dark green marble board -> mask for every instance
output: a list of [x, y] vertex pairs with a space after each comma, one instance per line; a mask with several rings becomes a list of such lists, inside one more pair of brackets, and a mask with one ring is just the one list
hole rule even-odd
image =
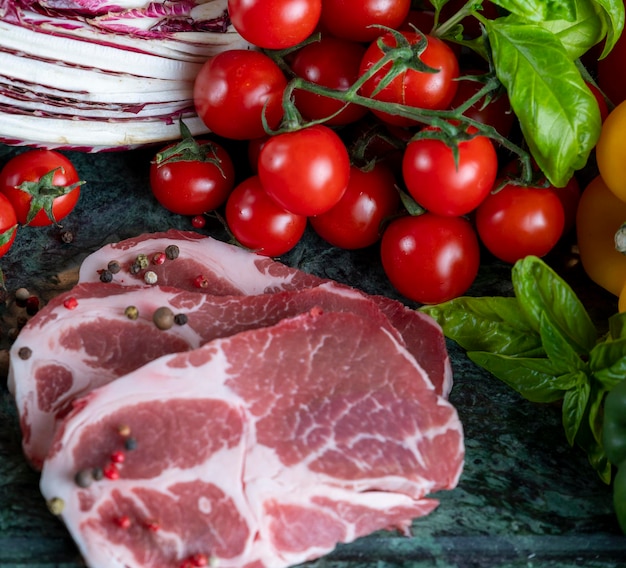
[[[534, 567], [563, 568], [577, 566], [604, 568], [626, 566], [626, 538], [621, 535], [613, 517], [610, 490], [593, 473], [584, 456], [567, 445], [560, 422], [559, 407], [530, 403], [470, 362], [455, 344], [448, 342], [456, 380], [450, 398], [458, 409], [466, 433], [466, 463], [459, 487], [439, 496], [442, 504], [433, 514], [415, 521], [412, 538], [382, 532], [338, 548], [334, 553], [307, 566], [318, 568], [397, 567], [475, 568]], [[151, 150], [92, 155], [68, 152], [86, 183], [76, 210], [62, 225], [75, 236], [71, 244], [61, 241], [59, 228], [21, 228], [11, 252], [0, 260], [9, 291], [24, 286], [45, 296], [60, 285], [56, 275], [76, 267], [84, 255], [105, 243], [149, 231], [189, 227], [189, 219], [165, 213], [150, 195], [147, 174]], [[38, 489], [38, 475], [30, 469], [21, 455], [19, 431], [13, 405], [4, 380], [0, 390], [0, 566], [73, 568], [81, 566], [80, 558], [61, 522], [49, 514]], [[382, 293], [400, 299], [388, 285], [373, 250], [348, 253], [329, 246], [308, 232], [305, 240], [281, 260], [290, 265], [355, 286], [371, 293]], [[510, 294], [510, 267], [487, 262], [469, 293], [475, 295]], [[611, 304], [578, 273], [581, 292], [589, 295], [589, 307], [601, 325]], [[227, 239], [219, 224], [210, 222], [204, 232], [222, 239]], [[17, 149], [0, 146], [0, 167]], [[7, 346], [8, 315], [3, 313], [2, 348]]]

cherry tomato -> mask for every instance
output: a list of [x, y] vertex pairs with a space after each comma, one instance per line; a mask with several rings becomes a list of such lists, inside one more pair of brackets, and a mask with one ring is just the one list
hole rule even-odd
[[378, 0], [323, 0], [320, 22], [322, 29], [329, 32], [334, 36], [360, 42], [369, 42], [374, 40], [381, 34], [381, 30], [378, 26], [383, 26], [394, 29], [400, 26], [407, 16], [411, 6], [411, 0], [382, 1]]
[[276, 203], [264, 190], [258, 176], [251, 176], [236, 186], [230, 195], [226, 203], [225, 213], [227, 225], [235, 238], [244, 246], [260, 254], [267, 256], [279, 256], [291, 250], [298, 242], [304, 233], [307, 221], [306, 217], [289, 212]]
[[550, 186], [550, 188], [557, 196], [561, 202], [564, 212], [564, 226], [563, 233], [566, 233], [572, 230], [575, 226], [577, 210], [581, 194], [580, 186], [576, 178], [572, 177], [564, 187], [558, 187]]
[[[404, 154], [402, 168], [404, 181], [411, 196], [423, 207], [429, 211], [442, 215], [457, 216], [466, 214], [475, 209], [491, 191], [496, 178], [498, 165], [496, 152], [490, 138], [478, 135], [470, 139], [458, 143], [458, 163], [455, 163], [453, 149], [443, 141], [429, 138], [417, 139], [408, 144]], [[477, 132], [473, 127], [469, 127], [468, 132]]]
[[[435, 110], [441, 110], [448, 107], [456, 93], [459, 70], [458, 60], [450, 47], [440, 39], [428, 35], [424, 36], [411, 32], [401, 32], [410, 44], [414, 45], [426, 38], [427, 44], [420, 57], [427, 66], [438, 70], [438, 72], [426, 72], [409, 69], [402, 72], [387, 85], [374, 95], [381, 81], [391, 68], [391, 61], [364, 83], [361, 89], [361, 94], [382, 101], [403, 104], [412, 107]], [[360, 73], [361, 77], [383, 58], [384, 54], [376, 40], [368, 47], [361, 63]], [[415, 124], [412, 120], [376, 110], [371, 111], [380, 118], [392, 124], [403, 126]], [[389, 32], [382, 36], [381, 40], [385, 46], [397, 47], [396, 38]]]
[[479, 237], [488, 250], [499, 259], [512, 264], [529, 255], [542, 257], [552, 250], [563, 233], [565, 218], [563, 207], [560, 200], [551, 189], [529, 188], [508, 183], [500, 190], [487, 196], [476, 211], [475, 220]]
[[13, 206], [9, 200], [4, 194], [0, 193], [0, 257], [4, 256], [9, 250], [13, 244], [17, 233], [18, 224], [16, 214]]
[[259, 47], [267, 49], [283, 49], [295, 46], [305, 40], [315, 29], [319, 21], [322, 8], [322, 0], [228, 0], [228, 10], [231, 21], [237, 32], [247, 41]]
[[0, 172], [0, 190], [9, 200], [14, 207], [18, 222], [23, 225], [42, 226], [54, 224], [66, 217], [74, 208], [79, 198], [82, 183], [71, 161], [61, 153], [52, 150], [39, 149], [27, 151], [17, 155], [8, 161]]
[[[294, 56], [290, 66], [296, 75], [312, 83], [342, 91], [349, 89], [357, 79], [359, 75], [360, 62], [365, 52], [365, 47], [358, 43], [329, 36], [308, 44], [299, 50]], [[367, 108], [352, 104], [348, 104], [301, 89], [296, 89], [293, 94], [296, 107], [307, 120], [315, 120], [324, 119], [339, 111], [339, 114], [324, 122], [328, 125], [343, 125], [356, 121], [367, 113]]]
[[153, 194], [159, 203], [168, 210], [177, 214], [193, 216], [217, 209], [224, 203], [234, 185], [235, 177], [233, 162], [224, 148], [215, 142], [204, 140], [197, 140], [197, 152], [191, 152], [187, 156], [184, 151], [176, 153], [177, 144], [168, 145], [152, 162], [150, 168], [150, 183]]
[[599, 172], [607, 186], [619, 199], [626, 201], [626, 146], [624, 142], [624, 134], [626, 127], [626, 101], [623, 101], [612, 110], [603, 123], [600, 136], [596, 145], [596, 156]]
[[369, 246], [377, 242], [382, 234], [382, 223], [396, 213], [400, 204], [399, 194], [395, 186], [395, 178], [390, 169], [383, 162], [378, 162], [372, 167], [363, 170], [355, 166], [351, 167], [350, 180], [346, 191], [338, 203], [326, 212], [310, 218], [311, 226], [322, 238], [331, 244], [346, 249], [357, 249]]
[[[491, 126], [501, 135], [506, 138], [509, 134], [515, 121], [515, 115], [511, 108], [507, 93], [496, 93], [487, 103], [484, 97], [476, 102], [462, 114], [467, 117], [483, 124]], [[450, 105], [454, 109], [475, 95], [483, 86], [481, 82], [467, 79], [458, 81], [458, 87], [455, 96]], [[479, 76], [481, 72], [477, 70], [466, 70], [462, 74]]]
[[407, 298], [423, 304], [433, 304], [443, 302], [462, 295], [471, 285], [475, 279], [480, 265], [480, 247], [475, 231], [466, 218], [441, 216], [429, 212], [418, 216], [407, 216], [394, 220], [387, 228], [383, 234], [381, 242], [381, 259], [384, 270], [392, 285]]
[[262, 120], [263, 112], [269, 128], [277, 128], [283, 116], [282, 97], [287, 81], [277, 64], [265, 54], [252, 50], [233, 49], [224, 51], [209, 59], [201, 68], [195, 80], [193, 94], [196, 111], [207, 127], [216, 135], [231, 139], [246, 140], [263, 136], [265, 132]]
[[346, 190], [350, 175], [350, 159], [345, 145], [334, 131], [324, 125], [313, 125], [297, 131], [284, 133], [271, 137], [264, 145], [259, 154], [258, 172], [262, 185], [271, 197], [287, 210], [297, 214], [309, 216], [326, 212], [339, 201]]
[[603, 93], [597, 86], [590, 82], [586, 82], [587, 87], [588, 87], [596, 99], [600, 113], [601, 121], [604, 122], [608, 116], [609, 112], [608, 105], [605, 98]]

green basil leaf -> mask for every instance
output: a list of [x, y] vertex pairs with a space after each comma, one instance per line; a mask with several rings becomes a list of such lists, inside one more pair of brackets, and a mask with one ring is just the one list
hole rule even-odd
[[551, 183], [559, 187], [566, 185], [575, 171], [584, 167], [599, 137], [601, 124], [597, 101], [585, 83], [575, 63], [569, 56], [559, 39], [549, 31], [536, 24], [528, 23], [517, 23], [507, 18], [485, 21], [497, 77], [507, 90], [512, 108], [518, 118], [523, 135], [536, 162]]
[[594, 376], [607, 390], [611, 390], [615, 385], [623, 380], [626, 375], [626, 338], [622, 338], [617, 340], [607, 341], [599, 343], [591, 350], [589, 358], [589, 367]]
[[540, 335], [529, 326], [514, 297], [482, 297], [478, 298], [462, 297], [438, 305], [421, 307], [420, 310], [430, 315], [440, 324], [446, 336], [455, 341], [467, 351], [487, 351], [506, 355], [541, 356], [543, 352]]
[[544, 312], [540, 318], [540, 334], [543, 346], [548, 357], [559, 374], [563, 374], [575, 371], [581, 371], [586, 368], [586, 364], [572, 347], [569, 341], [565, 339], [556, 326]]
[[575, 0], [492, 0], [492, 2], [512, 13], [523, 17], [531, 21], [540, 21], [560, 19], [571, 21], [575, 20], [576, 16], [576, 4]]
[[527, 358], [513, 357], [486, 352], [467, 352], [469, 359], [492, 374], [519, 393], [525, 398], [533, 402], [547, 403], [562, 399], [568, 388], [562, 388], [555, 379], [556, 372], [552, 363], [544, 358]]
[[600, 59], [604, 57], [610, 52], [621, 35], [624, 29], [625, 11], [623, 0], [594, 0], [595, 4], [603, 9], [603, 16], [605, 21], [605, 25], [607, 29], [605, 42], [603, 51], [600, 56]]
[[609, 318], [609, 332], [612, 339], [626, 339], [626, 312], [623, 312], [615, 314]]
[[575, 20], [557, 19], [544, 21], [538, 23], [541, 27], [553, 33], [561, 42], [571, 60], [576, 60], [584, 54], [592, 47], [597, 44], [607, 35], [607, 25], [603, 9], [592, 0], [576, 0], [576, 16]]
[[588, 381], [581, 384], [575, 389], [570, 390], [566, 392], [563, 401], [562, 414], [563, 424], [567, 440], [573, 447], [575, 439], [585, 414], [590, 394], [590, 386]]
[[578, 354], [587, 355], [597, 341], [597, 330], [582, 303], [568, 284], [551, 268], [542, 260], [534, 256], [529, 256], [515, 263], [512, 270], [512, 281], [515, 293], [521, 308], [534, 329], [539, 330], [541, 319], [544, 314], [575, 350]]

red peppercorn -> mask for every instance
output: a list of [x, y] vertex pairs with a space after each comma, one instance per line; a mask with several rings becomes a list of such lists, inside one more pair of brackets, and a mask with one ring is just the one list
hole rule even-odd
[[158, 252], [160, 253], [156, 253], [153, 257], [153, 264], [158, 265], [164, 264], [167, 258], [165, 253], [163, 252]]
[[203, 567], [208, 565], [208, 559], [206, 555], [201, 553], [197, 553], [192, 556], [191, 559], [192, 564], [196, 567]]
[[206, 224], [206, 220], [204, 216], [202, 215], [197, 215], [193, 217], [192, 218], [191, 223], [194, 228], [199, 229], [203, 228]]
[[119, 479], [119, 471], [115, 463], [108, 463], [103, 469], [103, 473], [105, 477], [111, 480], [115, 480]]
[[112, 453], [111, 457], [111, 461], [116, 464], [118, 464], [123, 463], [125, 459], [125, 455], [124, 452], [120, 451], [116, 451]]
[[129, 528], [131, 524], [131, 520], [129, 516], [128, 515], [124, 515], [116, 519], [116, 523], [119, 527], [123, 529], [127, 529]]
[[207, 279], [203, 274], [199, 274], [194, 280], [193, 283], [196, 288], [207, 288], [209, 284]]
[[64, 300], [63, 304], [65, 308], [71, 310], [75, 309], [78, 305], [78, 302], [76, 298], [72, 296]]
[[145, 527], [149, 530], [153, 532], [157, 532], [160, 528], [160, 522], [154, 519], [150, 519], [152, 520], [147, 520], [144, 524]]

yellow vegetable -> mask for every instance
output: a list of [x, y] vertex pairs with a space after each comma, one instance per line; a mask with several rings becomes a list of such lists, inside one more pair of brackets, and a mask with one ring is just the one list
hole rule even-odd
[[596, 146], [596, 157], [599, 173], [609, 189], [621, 200], [626, 201], [626, 100], [616, 106], [609, 114], [603, 123], [601, 133]]
[[586, 273], [594, 282], [617, 296], [621, 294], [626, 283], [626, 257], [615, 249], [615, 233], [626, 219], [626, 202], [619, 199], [607, 186], [602, 177], [598, 176], [585, 188], [581, 196], [577, 210], [576, 229], [581, 262]]

